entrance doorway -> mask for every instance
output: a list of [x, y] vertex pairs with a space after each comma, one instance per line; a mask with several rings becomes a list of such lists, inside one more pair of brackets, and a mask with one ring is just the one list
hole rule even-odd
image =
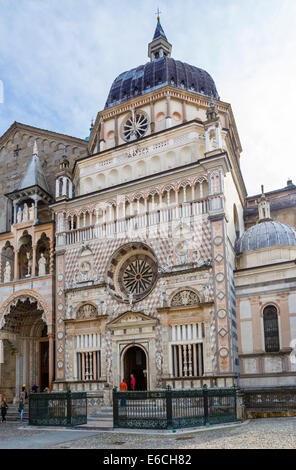
[[132, 373], [135, 377], [136, 383], [135, 390], [147, 390], [147, 360], [146, 355], [143, 349], [138, 346], [132, 346], [127, 349], [124, 355], [123, 363], [124, 371], [124, 378], [127, 380], [128, 390], [132, 390], [131, 388], [130, 377]]
[[45, 387], [49, 387], [49, 359], [50, 351], [46, 325], [42, 317], [42, 312], [36, 300], [30, 297], [20, 297], [10, 308], [9, 313], [5, 315], [5, 321], [0, 333], [0, 337], [4, 338], [4, 364], [1, 364], [0, 371], [0, 381], [1, 391], [6, 395], [9, 402], [19, 398], [22, 385], [25, 384], [28, 393], [33, 385], [38, 385], [38, 391], [43, 391]]

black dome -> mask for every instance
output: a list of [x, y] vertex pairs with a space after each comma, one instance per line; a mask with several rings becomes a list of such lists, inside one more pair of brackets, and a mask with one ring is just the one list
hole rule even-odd
[[149, 62], [136, 68], [121, 74], [115, 79], [111, 87], [105, 107], [105, 109], [109, 107], [114, 106], [138, 96], [149, 92], [154, 89], [168, 85], [206, 95], [215, 99], [219, 99], [218, 93], [213, 79], [207, 72], [201, 69], [174, 59], [170, 57], [165, 56], [159, 59]]

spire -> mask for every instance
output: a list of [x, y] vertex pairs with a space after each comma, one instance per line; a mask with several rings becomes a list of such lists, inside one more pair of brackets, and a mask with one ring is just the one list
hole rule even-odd
[[158, 8], [157, 15], [157, 23], [156, 27], [152, 41], [148, 45], [148, 55], [151, 61], [154, 61], [162, 58], [165, 56], [170, 57], [172, 48], [172, 45], [168, 41], [161, 24], [159, 16], [160, 12]]
[[153, 38], [153, 42], [154, 41], [157, 39], [162, 38], [166, 41], [167, 41], [167, 38], [161, 25], [159, 17], [158, 18], [157, 24]]
[[20, 183], [17, 190], [22, 190], [34, 186], [38, 186], [44, 190], [49, 193], [49, 189], [42, 167], [40, 160], [38, 156], [38, 150], [37, 143], [35, 140], [33, 148], [32, 158]]
[[258, 202], [258, 213], [259, 217], [258, 219], [258, 223], [263, 222], [270, 220], [272, 220], [270, 214], [270, 203], [267, 199], [264, 193], [264, 187], [265, 186], [261, 185], [261, 192], [262, 192], [260, 200]]
[[84, 139], [87, 141], [89, 141], [91, 136], [91, 134], [93, 130], [94, 125], [94, 121], [92, 117], [91, 124], [89, 129], [90, 133], [89, 136]]

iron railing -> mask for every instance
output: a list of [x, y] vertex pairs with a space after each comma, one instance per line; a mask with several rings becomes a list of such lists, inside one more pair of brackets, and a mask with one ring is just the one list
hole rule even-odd
[[29, 395], [29, 425], [50, 426], [74, 426], [88, 423], [87, 422], [87, 396], [85, 392], [69, 392], [34, 393]]
[[270, 411], [274, 412], [289, 411], [296, 411], [296, 386], [286, 386], [284, 387], [273, 387], [251, 388], [243, 390], [244, 398], [244, 404], [246, 411], [254, 412], [258, 411], [259, 412]]
[[236, 421], [236, 388], [214, 388], [210, 389], [205, 386], [203, 389], [193, 389], [173, 390], [168, 387], [164, 390], [152, 391], [118, 392], [116, 388], [113, 391], [113, 408], [114, 428], [170, 429], [201, 426]]

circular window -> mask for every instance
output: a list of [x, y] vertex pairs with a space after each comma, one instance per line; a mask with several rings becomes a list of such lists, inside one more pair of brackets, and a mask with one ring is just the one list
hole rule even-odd
[[144, 136], [148, 129], [149, 123], [149, 119], [147, 113], [143, 111], [135, 111], [133, 108], [130, 114], [123, 122], [121, 128], [121, 135], [123, 139], [127, 142], [133, 141], [138, 139]]
[[150, 248], [142, 243], [138, 242], [124, 245], [114, 253], [107, 269], [107, 284], [109, 292], [118, 300], [127, 303], [140, 301], [150, 293], [155, 285], [157, 279], [158, 267], [157, 261], [155, 256]]
[[153, 284], [154, 278], [154, 261], [149, 257], [145, 255], [141, 254], [134, 256], [126, 261], [121, 269], [120, 276], [120, 281], [124, 291], [128, 294], [140, 295], [144, 294], [148, 291], [150, 291]]

